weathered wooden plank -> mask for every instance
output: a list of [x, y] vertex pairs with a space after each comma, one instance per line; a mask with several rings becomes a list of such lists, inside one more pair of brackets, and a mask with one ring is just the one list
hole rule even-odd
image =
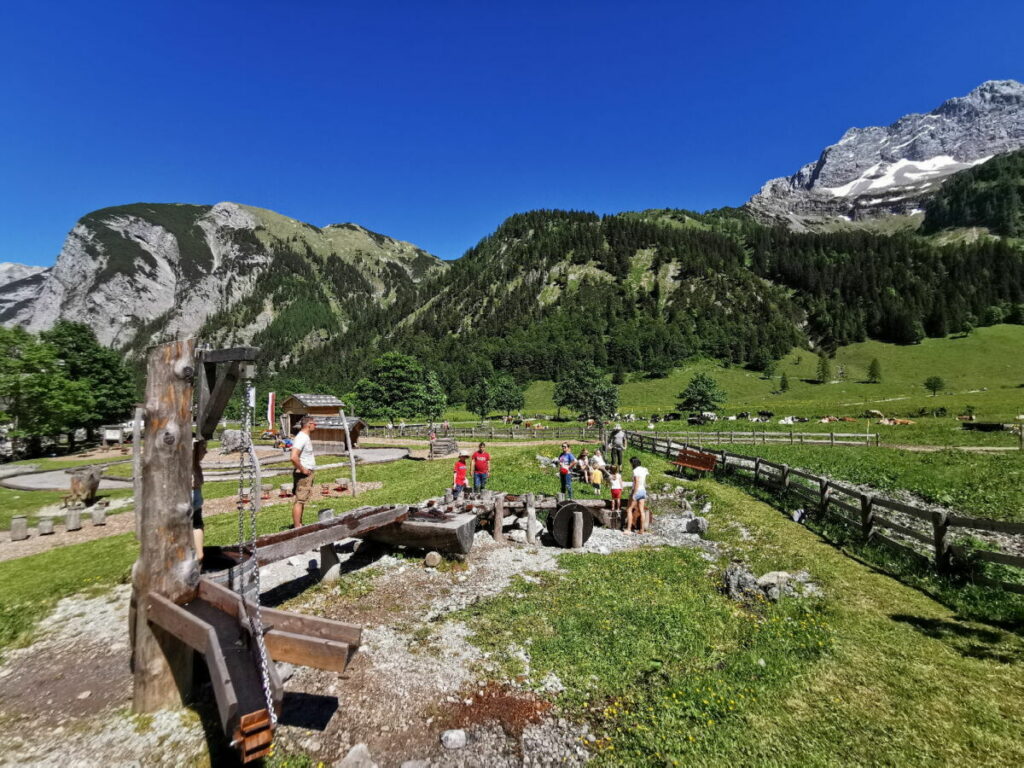
[[933, 545], [933, 535], [931, 532], [925, 533], [878, 516], [873, 516], [873, 524], [891, 530], [929, 545]]
[[1012, 534], [1019, 534], [1024, 535], [1024, 523], [995, 520], [957, 515], [949, 515], [947, 524], [951, 527], [958, 527]]
[[[300, 634], [334, 640], [356, 648], [361, 644], [362, 629], [357, 626], [338, 621], [317, 617], [304, 616], [262, 606], [261, 611], [264, 627]], [[237, 618], [243, 616], [241, 598], [230, 589], [203, 577], [199, 586], [199, 596], [224, 612]], [[255, 610], [255, 604], [249, 602], [249, 610]]]
[[272, 535], [279, 540], [266, 545], [257, 540], [257, 563], [262, 566], [317, 548], [325, 544], [347, 538], [353, 538], [385, 526], [404, 521], [408, 515], [408, 506], [379, 508], [359, 516], [349, 513], [335, 519]]
[[880, 541], [886, 545], [903, 553], [924, 561], [930, 563], [931, 561], [930, 557], [916, 550], [904, 543], [898, 541], [877, 531], [872, 531], [869, 541]]
[[843, 494], [854, 498], [859, 499], [862, 492], [841, 484], [839, 484], [834, 481], [830, 481], [830, 487], [834, 490], [838, 491]]
[[820, 482], [820, 477], [811, 473], [795, 468], [790, 467], [790, 471], [791, 475], [795, 475], [812, 481], [816, 483]]
[[459, 513], [449, 520], [418, 520], [410, 519], [394, 524], [385, 526], [361, 536], [365, 539], [390, 545], [415, 547], [421, 549], [434, 550], [458, 554], [468, 554], [472, 548], [477, 521], [477, 515], [473, 513]]
[[199, 413], [196, 420], [199, 432], [203, 438], [209, 440], [213, 438], [216, 427], [233, 393], [240, 374], [240, 364], [232, 361], [216, 371], [217, 376], [205, 404], [205, 409]]
[[1018, 594], [1024, 594], [1024, 584], [1006, 582], [981, 576], [974, 576], [972, 582], [978, 585], [995, 587]]
[[251, 362], [256, 360], [260, 351], [259, 347], [237, 347], [232, 348], [213, 350], [203, 350], [203, 362], [212, 363], [245, 362]]
[[893, 501], [876, 496], [873, 503], [875, 507], [882, 507], [916, 517], [919, 519], [930, 521], [932, 520], [932, 513], [904, 503]]
[[350, 657], [350, 652], [347, 644], [330, 639], [289, 632], [273, 628], [265, 633], [264, 638], [268, 654], [275, 660], [341, 673], [345, 671]]
[[958, 545], [954, 545], [949, 548], [960, 557], [969, 558], [1006, 565], [1019, 568], [1024, 568], [1024, 556], [1019, 556], [1001, 552], [979, 549], [969, 548]]

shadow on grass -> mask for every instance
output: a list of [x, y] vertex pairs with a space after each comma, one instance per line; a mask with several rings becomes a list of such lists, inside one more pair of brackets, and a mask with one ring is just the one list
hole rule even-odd
[[1024, 650], [1013, 634], [996, 629], [971, 626], [956, 620], [926, 618], [904, 614], [890, 614], [891, 619], [908, 625], [925, 635], [939, 640], [963, 656], [983, 660], [993, 661], [1006, 664], [1014, 664], [1024, 662]]

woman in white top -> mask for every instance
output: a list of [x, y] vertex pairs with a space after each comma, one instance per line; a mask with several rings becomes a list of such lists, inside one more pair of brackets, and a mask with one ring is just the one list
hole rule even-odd
[[639, 533], [645, 534], [649, 525], [649, 515], [646, 509], [646, 502], [647, 496], [646, 481], [649, 471], [641, 465], [640, 459], [634, 456], [630, 460], [633, 469], [632, 476], [633, 482], [631, 499], [627, 512], [627, 532], [632, 530], [634, 519], [634, 515], [638, 515]]
[[593, 468], [604, 470], [607, 465], [600, 449], [599, 448], [594, 451], [593, 455], [591, 458], [590, 463]]

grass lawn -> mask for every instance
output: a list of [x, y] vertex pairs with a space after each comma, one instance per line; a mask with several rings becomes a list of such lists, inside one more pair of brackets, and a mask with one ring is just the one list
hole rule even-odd
[[475, 607], [469, 616], [479, 642], [515, 674], [520, 663], [509, 648], [511, 642], [529, 650], [534, 681], [553, 671], [568, 688], [558, 699], [566, 714], [591, 721], [597, 741], [598, 765], [799, 766], [885, 765], [889, 766], [1010, 765], [1024, 761], [1024, 722], [1018, 717], [1024, 702], [1024, 644], [1019, 636], [990, 626], [963, 621], [920, 592], [855, 561], [736, 488], [705, 480], [695, 486], [713, 502], [710, 535], [752, 564], [754, 571], [807, 569], [826, 591], [825, 601], [745, 609], [721, 596], [717, 588], [721, 564], [712, 569], [692, 551], [671, 550], [563, 557], [564, 575], [544, 575], [538, 583], [517, 583], [503, 596]]

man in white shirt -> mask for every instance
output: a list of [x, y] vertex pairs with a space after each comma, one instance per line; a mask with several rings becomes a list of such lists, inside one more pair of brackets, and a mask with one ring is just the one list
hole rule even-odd
[[293, 467], [293, 492], [295, 499], [292, 510], [293, 528], [301, 527], [304, 504], [310, 500], [313, 489], [313, 482], [316, 464], [312, 446], [311, 433], [316, 427], [315, 419], [311, 415], [302, 416], [301, 429], [294, 439], [290, 456]]
[[631, 498], [627, 513], [626, 532], [633, 530], [634, 514], [638, 514], [639, 533], [645, 534], [649, 525], [649, 519], [646, 509], [646, 501], [647, 497], [646, 482], [649, 473], [648, 469], [642, 466], [639, 458], [634, 456], [630, 460], [633, 469], [632, 476], [633, 481]]

